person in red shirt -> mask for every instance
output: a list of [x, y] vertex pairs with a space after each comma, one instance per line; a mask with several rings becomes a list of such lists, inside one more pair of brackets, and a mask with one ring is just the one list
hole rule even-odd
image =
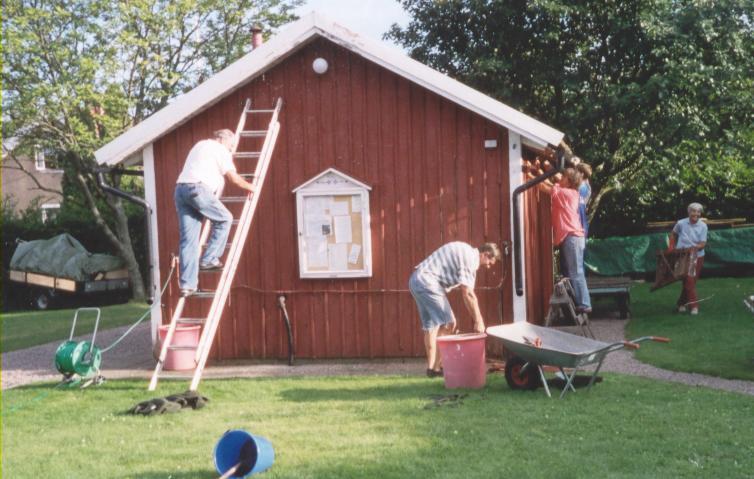
[[592, 308], [583, 265], [583, 258], [585, 247], [585, 234], [579, 214], [579, 193], [578, 189], [582, 179], [580, 173], [574, 168], [566, 168], [559, 182], [554, 185], [551, 190], [551, 220], [553, 228], [553, 243], [559, 248], [561, 260], [562, 274], [569, 279], [573, 287], [576, 298], [577, 313], [590, 313]]

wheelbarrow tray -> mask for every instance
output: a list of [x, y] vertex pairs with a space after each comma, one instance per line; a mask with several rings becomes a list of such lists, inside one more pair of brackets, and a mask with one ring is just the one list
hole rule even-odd
[[[500, 339], [507, 350], [534, 364], [555, 366], [563, 368], [575, 368], [599, 362], [615, 345], [553, 329], [539, 326], [522, 321], [516, 323], [494, 326], [487, 328], [487, 334]], [[540, 347], [528, 343], [527, 339], [531, 340], [539, 337], [541, 341]]]

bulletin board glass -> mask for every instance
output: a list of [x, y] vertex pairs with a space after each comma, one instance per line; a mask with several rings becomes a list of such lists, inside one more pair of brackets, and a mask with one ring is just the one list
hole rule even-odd
[[300, 276], [304, 278], [342, 278], [371, 277], [371, 241], [368, 191], [360, 188], [334, 188], [329, 191], [319, 190], [315, 192], [300, 191], [296, 192], [297, 202], [298, 233]]

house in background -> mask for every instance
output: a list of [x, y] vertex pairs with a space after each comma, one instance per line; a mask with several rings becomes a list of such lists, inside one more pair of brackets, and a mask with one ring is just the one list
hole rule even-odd
[[[171, 255], [178, 252], [178, 228], [173, 199], [174, 185], [191, 146], [222, 128], [235, 128], [247, 97], [255, 108], [270, 108], [278, 98], [282, 98], [281, 129], [248, 240], [212, 350], [212, 358], [287, 358], [287, 335], [277, 298], [284, 294], [292, 323], [297, 358], [363, 358], [423, 356], [424, 350], [417, 312], [406, 283], [414, 267], [435, 249], [449, 241], [460, 240], [476, 245], [492, 240], [511, 252], [512, 234], [511, 193], [526, 180], [523, 170], [524, 158], [550, 154], [564, 138], [560, 132], [406, 56], [402, 51], [363, 37], [312, 12], [300, 20], [96, 152], [98, 163], [113, 166], [144, 165], [145, 197], [154, 209], [151, 243], [155, 287], [161, 286], [171, 268]], [[524, 295], [514, 291], [512, 257], [506, 253], [501, 264], [477, 276], [477, 294], [488, 326], [522, 320], [541, 323], [552, 287], [552, 248], [549, 224], [549, 198], [529, 190], [522, 201]], [[153, 312], [153, 338], [162, 318], [169, 319], [179, 291], [174, 282]], [[462, 331], [472, 326], [457, 292], [450, 295]], [[210, 302], [192, 301], [183, 316], [205, 317]], [[237, 158], [239, 172], [253, 171], [253, 165]], [[250, 125], [246, 129], [264, 129], [266, 125]], [[340, 223], [327, 219], [338, 212]], [[230, 189], [224, 195], [241, 194]]]
[[54, 168], [54, 164], [50, 164], [49, 157], [42, 147], [36, 150], [33, 158], [23, 155], [13, 155], [13, 141], [4, 141], [2, 149], [2, 188], [3, 204], [13, 207], [13, 213], [20, 213], [32, 206], [37, 206], [42, 221], [46, 221], [55, 216], [61, 207], [62, 197], [62, 190], [63, 170]]

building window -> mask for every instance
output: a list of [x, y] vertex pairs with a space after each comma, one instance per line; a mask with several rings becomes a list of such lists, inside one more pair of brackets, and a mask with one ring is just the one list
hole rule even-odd
[[330, 168], [292, 191], [296, 194], [300, 278], [345, 278], [368, 277], [372, 276], [369, 201], [370, 187], [334, 169]]
[[45, 150], [38, 146], [35, 149], [35, 164], [36, 170], [40, 171], [44, 171], [46, 169], [45, 158]]
[[60, 208], [60, 203], [45, 203], [40, 206], [41, 216], [42, 222], [45, 223], [52, 220], [56, 217], [59, 212]]

